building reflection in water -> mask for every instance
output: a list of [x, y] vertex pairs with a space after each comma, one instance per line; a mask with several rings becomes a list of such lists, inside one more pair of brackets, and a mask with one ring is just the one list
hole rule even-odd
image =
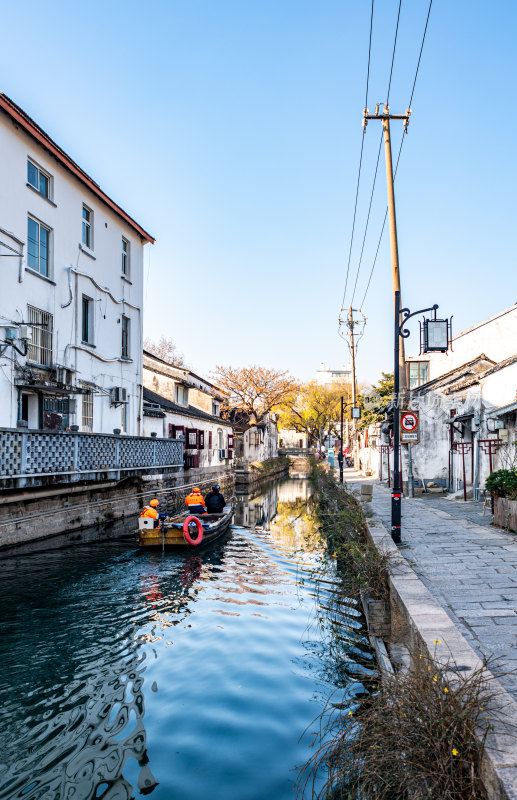
[[236, 511], [234, 520], [235, 524], [247, 528], [267, 531], [275, 541], [287, 546], [312, 551], [320, 548], [320, 541], [316, 525], [311, 515], [310, 500], [312, 489], [310, 482], [304, 477], [288, 478], [283, 482], [264, 485], [247, 494], [237, 494]]

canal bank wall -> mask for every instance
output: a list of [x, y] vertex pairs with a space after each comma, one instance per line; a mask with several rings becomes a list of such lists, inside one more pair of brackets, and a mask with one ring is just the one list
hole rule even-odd
[[[392, 557], [388, 579], [390, 597], [385, 634], [388, 641], [388, 649], [392, 652], [402, 645], [411, 654], [423, 654], [436, 663], [451, 664], [451, 680], [458, 671], [464, 676], [482, 668], [482, 661], [445, 611], [414, 571], [394, 543], [380, 518], [367, 518], [367, 538], [381, 553], [390, 553]], [[497, 679], [488, 673], [491, 688], [497, 695], [495, 702], [502, 718], [496, 720], [486, 739], [482, 765], [482, 780], [489, 800], [517, 800], [517, 702], [502, 686]]]
[[254, 462], [237, 465], [235, 469], [235, 482], [241, 489], [254, 488], [260, 485], [289, 474], [290, 462], [288, 458], [284, 457], [280, 457], [260, 462]]
[[152, 474], [115, 481], [78, 485], [37, 487], [2, 492], [0, 506], [0, 549], [19, 546], [88, 528], [102, 526], [121, 520], [134, 518], [154, 495], [170, 510], [175, 510], [182, 501], [182, 489], [187, 494], [193, 486], [199, 485], [205, 493], [211, 483], [217, 480], [226, 491], [233, 486], [234, 478], [232, 469], [209, 468], [201, 469], [180, 470], [165, 475]]

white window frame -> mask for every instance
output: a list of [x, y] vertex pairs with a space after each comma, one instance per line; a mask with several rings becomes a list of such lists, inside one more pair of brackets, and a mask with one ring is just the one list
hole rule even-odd
[[[175, 402], [180, 405], [187, 407], [188, 405], [188, 388], [180, 384], [176, 384], [175, 389]], [[181, 399], [179, 398], [181, 394]]]
[[121, 404], [121, 432], [125, 434], [129, 433], [128, 429], [129, 425], [129, 405], [130, 399], [128, 394], [127, 398], [127, 402]]
[[[92, 251], [94, 250], [94, 211], [84, 203], [82, 205], [82, 228], [81, 241], [83, 246]], [[85, 218], [85, 212], [87, 212], [87, 216]]]
[[[45, 278], [52, 279], [53, 268], [52, 264], [53, 248], [53, 229], [44, 223], [32, 214], [28, 213], [27, 218], [27, 268], [31, 271]], [[38, 226], [38, 245], [37, 268], [29, 264], [29, 219]], [[41, 235], [40, 231], [42, 227], [48, 234], [47, 259], [47, 271], [45, 274], [41, 269], [41, 262], [40, 249]]]
[[122, 275], [126, 278], [130, 277], [131, 244], [126, 237], [122, 236], [121, 249], [121, 271]]
[[[27, 184], [39, 194], [46, 199], [52, 202], [53, 200], [53, 176], [46, 170], [41, 167], [35, 160], [28, 156], [27, 161]], [[35, 185], [29, 180], [29, 164], [37, 170], [37, 184]], [[48, 193], [46, 194], [40, 190], [40, 175], [42, 175], [48, 180]]]
[[31, 340], [28, 346], [27, 360], [33, 363], [44, 366], [52, 366], [53, 334], [53, 314], [28, 304], [27, 307], [27, 324], [31, 326], [32, 332]]
[[[127, 315], [122, 315], [121, 320], [121, 358], [131, 359], [131, 342], [130, 338], [131, 334], [131, 320]], [[125, 321], [127, 324], [125, 327]]]
[[89, 384], [83, 383], [82, 388], [86, 392], [82, 394], [82, 430], [85, 432], [93, 432], [93, 393], [92, 388]]
[[[81, 342], [90, 345], [94, 344], [94, 299], [84, 294], [83, 293], [81, 301]], [[87, 321], [87, 338], [84, 337], [84, 322], [85, 300], [88, 304], [88, 308], [87, 312], [88, 316]]]

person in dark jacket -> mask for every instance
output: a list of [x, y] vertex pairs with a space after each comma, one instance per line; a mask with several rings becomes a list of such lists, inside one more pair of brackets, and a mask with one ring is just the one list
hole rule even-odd
[[214, 484], [211, 491], [207, 494], [205, 499], [206, 507], [208, 513], [221, 513], [223, 510], [226, 504], [224, 497], [221, 493], [219, 484]]

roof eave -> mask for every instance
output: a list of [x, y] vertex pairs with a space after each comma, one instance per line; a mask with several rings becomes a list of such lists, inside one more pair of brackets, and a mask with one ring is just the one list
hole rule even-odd
[[0, 108], [27, 133], [49, 152], [67, 169], [96, 195], [147, 242], [154, 245], [156, 239], [148, 233], [105, 193], [95, 181], [86, 173], [35, 123], [21, 113], [16, 104], [5, 95], [0, 92]]

